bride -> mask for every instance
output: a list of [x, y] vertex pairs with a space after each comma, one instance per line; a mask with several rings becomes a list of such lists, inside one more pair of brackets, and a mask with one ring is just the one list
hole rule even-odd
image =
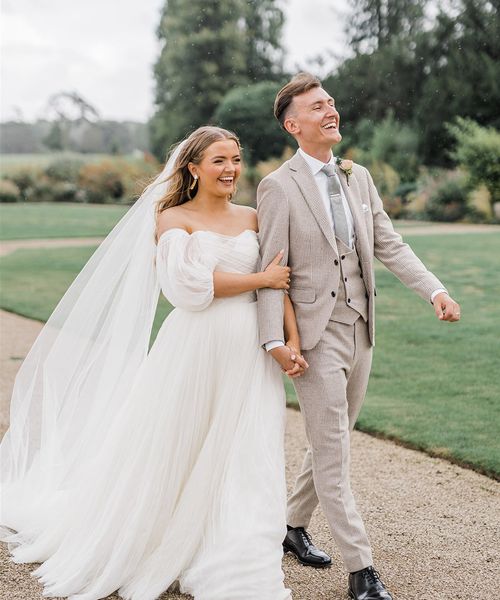
[[[11, 425], [0, 446], [2, 486], [1, 539], [8, 543], [14, 562], [42, 562], [34, 572], [43, 585], [46, 597], [67, 596], [73, 600], [96, 600], [117, 591], [126, 600], [153, 600], [178, 580], [181, 590], [200, 600], [289, 600], [281, 565], [286, 503], [283, 445], [285, 401], [280, 369], [258, 344], [255, 292], [261, 287], [288, 288], [289, 268], [280, 265], [281, 254], [262, 272], [257, 272], [259, 253], [255, 210], [230, 203], [240, 172], [240, 145], [235, 135], [218, 127], [201, 127], [178, 146], [162, 172], [101, 245], [64, 296], [34, 344], [16, 378], [11, 407]], [[285, 328], [290, 347], [289, 376], [299, 376], [308, 365], [292, 348], [300, 348], [294, 312], [285, 293]], [[175, 308], [164, 322], [149, 353], [148, 344], [160, 288]]]

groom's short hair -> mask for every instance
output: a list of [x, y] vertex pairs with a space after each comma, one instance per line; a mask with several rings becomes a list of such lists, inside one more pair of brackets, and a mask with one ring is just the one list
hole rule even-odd
[[322, 87], [321, 82], [318, 78], [311, 74], [306, 72], [300, 72], [291, 79], [277, 94], [274, 105], [274, 114], [284, 129], [284, 122], [286, 118], [288, 109], [294, 97], [317, 87]]

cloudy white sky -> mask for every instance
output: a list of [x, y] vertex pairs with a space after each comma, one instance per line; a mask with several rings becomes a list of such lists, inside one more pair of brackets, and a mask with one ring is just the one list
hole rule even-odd
[[[163, 0], [87, 0], [78, 3], [66, 0], [2, 0], [1, 31], [1, 77], [2, 83], [0, 117], [2, 121], [17, 117], [32, 120], [44, 116], [48, 98], [54, 93], [61, 91], [76, 91], [97, 108], [103, 118], [145, 120], [152, 114], [154, 82], [151, 69], [159, 53], [155, 33]], [[330, 53], [345, 54], [342, 17], [334, 6], [340, 4], [331, 0], [281, 0], [287, 19], [284, 35], [288, 67], [307, 67], [309, 60], [318, 55], [328, 57]]]

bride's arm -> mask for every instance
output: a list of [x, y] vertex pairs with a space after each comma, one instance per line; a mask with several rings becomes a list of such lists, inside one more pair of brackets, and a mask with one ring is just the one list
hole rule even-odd
[[281, 251], [264, 271], [255, 273], [244, 274], [214, 271], [213, 277], [215, 297], [225, 297], [234, 296], [239, 294], [264, 288], [283, 289], [289, 289], [290, 268], [279, 265], [281, 259], [283, 255]]

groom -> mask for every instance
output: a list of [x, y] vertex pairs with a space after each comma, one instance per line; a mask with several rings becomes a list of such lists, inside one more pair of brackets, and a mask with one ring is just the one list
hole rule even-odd
[[[284, 541], [284, 549], [293, 553], [301, 563], [316, 567], [331, 565], [330, 557], [314, 546], [306, 529], [319, 500], [348, 572], [349, 597], [358, 600], [386, 600], [392, 598], [373, 567], [371, 547], [350, 487], [350, 436], [364, 399], [369, 376], [375, 335], [374, 304], [376, 293], [373, 262], [376, 257], [409, 288], [433, 305], [438, 319], [456, 322], [460, 317], [460, 307], [447, 293], [442, 283], [428, 270], [394, 230], [369, 173], [363, 166], [344, 162], [338, 165], [330, 149], [341, 141], [339, 118], [333, 98], [323, 89], [319, 80], [308, 73], [300, 73], [281, 89], [276, 98], [274, 112], [281, 125], [298, 143], [299, 149], [293, 157], [261, 182], [257, 194], [259, 229], [262, 264], [268, 265], [281, 248], [285, 250], [284, 260], [291, 268], [290, 296], [296, 313], [303, 355], [310, 367], [304, 372], [299, 360], [294, 369], [303, 373], [294, 381], [310, 445], [288, 506], [288, 533]], [[283, 320], [284, 303], [281, 290], [263, 289], [258, 294], [260, 341], [284, 369], [290, 372], [294, 367], [292, 349], [284, 345]]]

